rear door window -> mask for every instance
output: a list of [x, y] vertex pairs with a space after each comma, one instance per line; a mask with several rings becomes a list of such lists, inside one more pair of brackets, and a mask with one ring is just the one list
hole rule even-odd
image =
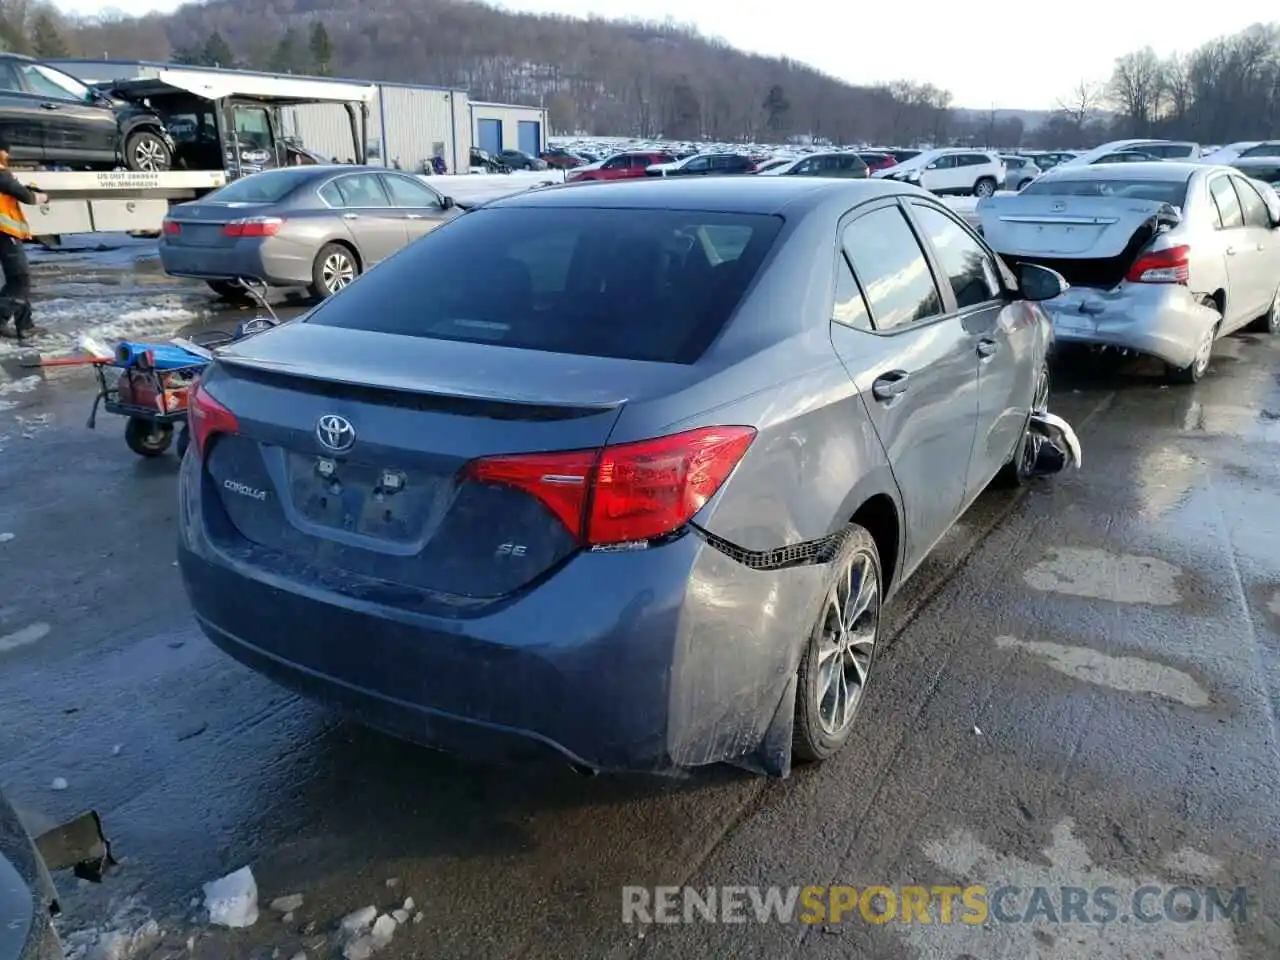
[[389, 207], [391, 203], [380, 183], [380, 178], [373, 174], [356, 174], [339, 178], [334, 183], [345, 207], [367, 208]]
[[1266, 204], [1259, 193], [1251, 185], [1241, 178], [1232, 177], [1231, 179], [1242, 207], [1244, 226], [1265, 229], [1271, 229], [1271, 218]]
[[989, 302], [1000, 294], [999, 287], [994, 284], [995, 266], [987, 252], [966, 230], [944, 213], [926, 204], [912, 203], [912, 211], [926, 239], [934, 251], [940, 266], [954, 293], [958, 308], [962, 310]]
[[724, 326], [747, 290], [783, 224], [774, 216], [662, 210], [496, 207], [474, 210], [427, 235], [378, 267], [379, 283], [355, 284], [323, 303], [304, 322], [434, 339], [491, 343], [497, 346], [658, 362], [691, 363], [698, 359]]
[[382, 175], [382, 180], [389, 193], [393, 205], [399, 207], [428, 208], [441, 206], [439, 196], [425, 183], [409, 177], [389, 175]]
[[1211, 180], [1209, 185], [1210, 193], [1219, 215], [1220, 228], [1225, 229], [1241, 228], [1244, 224], [1244, 215], [1236, 194], [1227, 176], [1220, 176]]
[[884, 331], [928, 320], [943, 313], [942, 300], [923, 251], [901, 210], [895, 206], [880, 208], [858, 217], [844, 229], [842, 245], [866, 294], [875, 328]]

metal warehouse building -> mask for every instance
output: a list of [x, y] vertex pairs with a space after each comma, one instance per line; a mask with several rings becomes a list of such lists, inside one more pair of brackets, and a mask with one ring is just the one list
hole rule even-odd
[[546, 149], [547, 123], [547, 111], [543, 108], [473, 101], [469, 104], [471, 115], [473, 141], [476, 146], [494, 155], [505, 149], [516, 149], [535, 157]]
[[[545, 108], [471, 102], [466, 91], [437, 87], [395, 83], [377, 83], [377, 95], [370, 107], [367, 150], [369, 162], [421, 172], [436, 154], [443, 157], [450, 173], [469, 171], [469, 153], [473, 144], [494, 153], [504, 149], [520, 149], [535, 155], [545, 149], [547, 132]], [[282, 134], [299, 137], [308, 148], [342, 161], [351, 159], [352, 147], [348, 115], [339, 104], [313, 104], [281, 108]], [[184, 66], [146, 61], [105, 60], [59, 60], [50, 62], [87, 83], [140, 78], [158, 69], [183, 70]], [[192, 68], [202, 73], [215, 72], [260, 77], [286, 77], [263, 72]], [[306, 79], [318, 82], [349, 83], [366, 81], [286, 75], [293, 79]]]

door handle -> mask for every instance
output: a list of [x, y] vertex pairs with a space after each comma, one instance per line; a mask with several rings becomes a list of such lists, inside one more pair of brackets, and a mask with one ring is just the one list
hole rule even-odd
[[988, 339], [982, 339], [978, 341], [976, 349], [979, 356], [983, 358], [990, 358], [998, 352], [999, 346], [996, 341]]
[[410, 220], [419, 220], [423, 219], [421, 215], [411, 213], [405, 215], [405, 219]]
[[359, 215], [354, 213], [347, 213], [342, 215], [343, 220], [355, 220], [359, 218]]
[[872, 382], [872, 394], [877, 400], [890, 401], [906, 392], [909, 385], [909, 375], [906, 371], [896, 370], [883, 375]]
[[1227, 256], [1234, 256], [1236, 252], [1234, 247], [1228, 247], [1225, 252]]
[[41, 108], [47, 110], [55, 110], [60, 109], [60, 105], [55, 103], [49, 102], [41, 103]]

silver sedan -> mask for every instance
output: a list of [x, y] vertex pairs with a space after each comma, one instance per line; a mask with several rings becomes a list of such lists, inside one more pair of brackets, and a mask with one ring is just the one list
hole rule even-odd
[[240, 179], [197, 201], [174, 206], [164, 224], [159, 250], [162, 265], [169, 275], [204, 279], [215, 292], [230, 296], [242, 289], [238, 281], [244, 278], [271, 286], [306, 286], [314, 297], [328, 297], [388, 256], [458, 215], [462, 209], [415, 176], [383, 169], [342, 165], [297, 167], [264, 172]]
[[1175, 382], [1196, 382], [1206, 373], [1215, 340], [1253, 323], [1262, 331], [1280, 334], [1280, 205], [1273, 191], [1230, 168], [1183, 161], [1061, 166], [1044, 174], [1017, 195], [980, 200], [976, 210], [986, 241], [1012, 263], [1030, 263], [1057, 269], [1072, 286], [1066, 293], [1045, 303], [1059, 341], [1126, 350], [1164, 360]]

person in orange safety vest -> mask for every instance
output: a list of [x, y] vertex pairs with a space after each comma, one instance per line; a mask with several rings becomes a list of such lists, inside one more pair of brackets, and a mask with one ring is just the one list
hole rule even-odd
[[14, 335], [21, 340], [38, 332], [33, 323], [30, 301], [30, 269], [23, 244], [32, 236], [21, 204], [36, 205], [47, 203], [47, 196], [20, 183], [8, 168], [10, 145], [5, 138], [0, 137], [0, 269], [3, 273], [4, 285], [0, 292], [0, 335], [8, 335], [5, 326], [11, 318], [14, 322]]

